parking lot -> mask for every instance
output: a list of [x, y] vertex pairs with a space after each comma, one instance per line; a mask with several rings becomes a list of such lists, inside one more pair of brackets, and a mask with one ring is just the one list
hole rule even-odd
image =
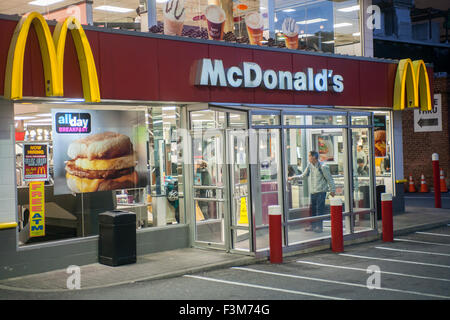
[[207, 295], [201, 297], [194, 293], [195, 298], [212, 298], [225, 299], [232, 290], [241, 293], [235, 293], [233, 297], [257, 299], [330, 299], [334, 300], [353, 299], [450, 299], [450, 225], [423, 232], [417, 232], [406, 236], [396, 237], [393, 243], [376, 242], [348, 247], [343, 253], [317, 253], [292, 257], [280, 265], [266, 263], [243, 267], [238, 267], [201, 274], [185, 275], [191, 288], [204, 287], [201, 282], [208, 283]]
[[343, 253], [335, 253], [330, 250], [298, 255], [285, 258], [282, 264], [258, 263], [189, 274], [178, 277], [149, 281], [142, 281], [107, 287], [92, 289], [51, 292], [0, 289], [1, 299], [95, 299], [189, 300], [199, 305], [205, 305], [214, 300], [257, 304], [259, 299], [263, 305], [265, 300], [450, 300], [450, 224], [438, 228], [412, 233], [394, 238], [394, 243], [385, 243], [380, 240], [367, 243], [346, 246]]

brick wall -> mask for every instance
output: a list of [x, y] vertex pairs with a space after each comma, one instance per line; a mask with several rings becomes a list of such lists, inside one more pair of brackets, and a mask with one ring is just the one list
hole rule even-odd
[[450, 76], [445, 77], [435, 77], [433, 81], [434, 94], [440, 93], [442, 97], [442, 132], [414, 132], [414, 110], [405, 110], [402, 116], [403, 140], [403, 154], [404, 174], [406, 179], [412, 174], [416, 186], [416, 190], [420, 190], [420, 177], [423, 172], [429, 188], [433, 187], [432, 161], [431, 158], [433, 153], [438, 153], [440, 166], [444, 171], [448, 187], [450, 180], [450, 147], [449, 128], [448, 105], [450, 90]]

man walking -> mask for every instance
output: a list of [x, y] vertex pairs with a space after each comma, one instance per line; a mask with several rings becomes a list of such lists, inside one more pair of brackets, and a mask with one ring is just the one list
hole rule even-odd
[[[316, 216], [323, 215], [325, 210], [325, 202], [326, 194], [329, 190], [331, 196], [335, 197], [335, 185], [329, 169], [326, 165], [324, 165], [318, 160], [319, 156], [318, 152], [310, 150], [308, 158], [309, 162], [303, 174], [295, 177], [291, 177], [291, 179], [306, 179], [311, 175], [310, 197], [311, 205], [311, 210], [312, 216]], [[322, 220], [311, 223], [311, 227], [304, 230], [306, 231], [314, 231], [318, 233], [322, 232]]]

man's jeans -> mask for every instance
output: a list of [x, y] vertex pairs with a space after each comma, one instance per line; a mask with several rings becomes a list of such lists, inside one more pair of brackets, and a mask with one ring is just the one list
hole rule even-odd
[[[323, 215], [325, 210], [325, 204], [326, 192], [320, 192], [316, 193], [312, 193], [311, 196], [311, 210], [312, 216], [316, 216]], [[312, 229], [317, 229], [321, 231], [322, 231], [322, 225], [323, 221], [321, 220], [319, 221], [313, 221], [311, 225]]]

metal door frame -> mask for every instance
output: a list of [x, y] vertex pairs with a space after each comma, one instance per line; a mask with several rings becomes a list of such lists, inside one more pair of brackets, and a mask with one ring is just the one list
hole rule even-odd
[[[246, 139], [247, 167], [248, 173], [248, 195], [247, 208], [249, 224], [248, 228], [249, 234], [249, 251], [237, 250], [233, 248], [233, 230], [242, 228], [232, 225], [232, 219], [233, 209], [231, 203], [233, 191], [233, 187], [231, 184], [231, 170], [230, 155], [228, 150], [229, 146], [229, 132], [236, 129], [229, 126], [230, 114], [240, 113], [245, 115], [246, 119], [246, 126], [242, 130], [248, 130], [248, 124], [249, 116], [247, 110], [239, 110], [232, 108], [227, 108], [217, 107], [206, 104], [200, 104], [193, 106], [187, 106], [186, 109], [187, 132], [189, 132], [189, 137], [186, 142], [188, 153], [185, 158], [187, 161], [185, 165], [186, 179], [190, 185], [185, 192], [185, 198], [189, 204], [186, 205], [186, 211], [190, 218], [190, 239], [191, 246], [202, 248], [206, 248], [222, 250], [227, 252], [251, 254], [254, 248], [253, 239], [253, 219], [252, 210], [249, 210], [251, 201], [251, 176], [249, 162], [249, 138]], [[218, 131], [222, 131], [223, 137], [223, 145], [224, 163], [223, 170], [224, 196], [222, 200], [216, 202], [224, 202], [224, 243], [214, 243], [196, 240], [196, 213], [194, 195], [194, 181], [193, 168], [194, 170], [193, 148], [191, 130], [191, 112], [208, 110], [220, 112], [224, 112], [226, 116], [226, 123], [224, 128], [213, 129]]]

